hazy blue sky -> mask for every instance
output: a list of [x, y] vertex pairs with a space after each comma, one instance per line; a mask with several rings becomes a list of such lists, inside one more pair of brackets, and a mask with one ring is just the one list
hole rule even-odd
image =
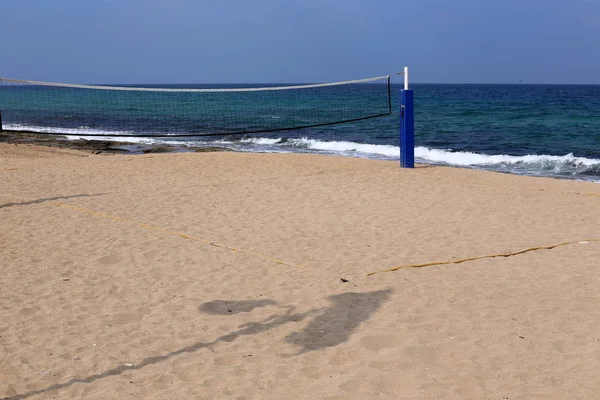
[[414, 82], [513, 83], [520, 78], [526, 83], [600, 83], [600, 0], [297, 0], [0, 0], [0, 76], [42, 80], [94, 83], [310, 82], [350, 79], [387, 74], [410, 66]]

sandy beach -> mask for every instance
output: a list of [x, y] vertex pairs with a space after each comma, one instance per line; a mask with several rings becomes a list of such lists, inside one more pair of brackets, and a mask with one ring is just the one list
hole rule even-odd
[[[400, 169], [397, 162], [304, 154], [196, 153], [128, 155], [109, 155], [24, 144], [0, 144], [0, 399], [439, 399], [596, 399], [600, 390], [600, 184], [519, 176], [466, 169], [421, 165], [413, 170]], [[441, 263], [420, 268], [401, 266]]]

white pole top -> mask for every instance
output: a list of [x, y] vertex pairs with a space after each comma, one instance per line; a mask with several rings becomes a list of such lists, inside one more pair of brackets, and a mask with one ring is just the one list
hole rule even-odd
[[408, 90], [409, 86], [408, 85], [408, 67], [404, 67], [404, 90]]

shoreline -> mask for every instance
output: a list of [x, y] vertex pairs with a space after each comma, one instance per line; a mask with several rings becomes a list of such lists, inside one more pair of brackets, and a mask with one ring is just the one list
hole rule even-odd
[[[230, 147], [217, 145], [187, 146], [165, 143], [138, 143], [122, 140], [88, 139], [81, 137], [77, 139], [71, 139], [67, 136], [56, 134], [4, 130], [0, 132], [0, 143], [36, 145], [51, 148], [77, 150], [94, 154], [130, 154], [134, 155], [156, 153], [230, 152], [243, 153], [277, 153], [288, 154], [286, 151], [252, 150], [247, 151]], [[486, 171], [518, 176], [527, 176], [559, 180], [588, 182], [600, 185], [600, 177], [582, 175], [548, 175], [541, 172], [535, 172], [508, 170], [499, 169], [485, 165], [458, 165], [450, 163], [431, 161], [417, 161], [416, 164], [473, 170]], [[378, 160], [383, 160], [375, 157], [357, 155], [316, 150], [318, 151], [299, 151], [290, 153], [303, 154], [319, 154], [329, 156], [334, 156]], [[398, 161], [385, 158], [384, 161]]]
[[174, 146], [166, 144], [146, 144], [129, 142], [126, 140], [120, 141], [116, 141], [97, 139], [87, 139], [83, 138], [75, 139], [70, 139], [66, 136], [55, 134], [44, 134], [15, 131], [0, 130], [0, 143], [17, 144], [27, 144], [62, 149], [77, 150], [94, 154], [137, 154], [160, 153], [214, 152], [223, 151], [230, 151], [230, 149], [218, 146], [198, 147], [188, 147]]

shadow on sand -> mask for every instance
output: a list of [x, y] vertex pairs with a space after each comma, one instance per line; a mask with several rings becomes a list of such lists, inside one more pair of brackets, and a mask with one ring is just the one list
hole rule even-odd
[[100, 193], [98, 194], [85, 194], [65, 196], [60, 196], [45, 198], [34, 200], [22, 202], [14, 203], [6, 203], [0, 205], [0, 209], [15, 206], [24, 206], [28, 205], [37, 204], [59, 200], [61, 200], [82, 197], [88, 197], [101, 196], [107, 193]]
[[207, 302], [200, 305], [199, 310], [202, 312], [215, 315], [226, 315], [250, 312], [254, 309], [272, 305], [278, 305], [277, 302], [266, 299], [261, 300], [232, 301], [222, 300], [216, 300], [211, 302]]
[[231, 342], [243, 336], [259, 334], [291, 322], [300, 322], [307, 318], [314, 317], [301, 332], [296, 332], [285, 339], [289, 343], [300, 346], [299, 352], [291, 356], [338, 345], [347, 341], [355, 329], [366, 320], [391, 296], [392, 290], [382, 290], [373, 292], [357, 293], [352, 292], [329, 296], [332, 305], [318, 309], [314, 309], [298, 314], [294, 306], [284, 306], [270, 299], [237, 301], [217, 300], [201, 304], [198, 309], [204, 313], [227, 316], [244, 312], [250, 312], [255, 309], [270, 306], [280, 307], [280, 312], [260, 321], [243, 324], [237, 330], [221, 336], [210, 342], [199, 342], [166, 354], [145, 358], [135, 365], [128, 364], [119, 366], [112, 369], [83, 378], [74, 378], [62, 383], [55, 384], [45, 388], [2, 398], [1, 400], [17, 400], [61, 389], [80, 383], [92, 383], [101, 379], [122, 374], [123, 372], [138, 370], [150, 365], [156, 364], [182, 354], [192, 353], [220, 342]]
[[296, 332], [286, 338], [287, 343], [301, 346], [296, 355], [338, 345], [347, 341], [352, 333], [362, 322], [367, 321], [370, 317], [391, 295], [391, 289], [365, 293], [356, 293], [352, 292], [329, 296], [331, 305], [323, 310], [313, 318], [301, 332]]

